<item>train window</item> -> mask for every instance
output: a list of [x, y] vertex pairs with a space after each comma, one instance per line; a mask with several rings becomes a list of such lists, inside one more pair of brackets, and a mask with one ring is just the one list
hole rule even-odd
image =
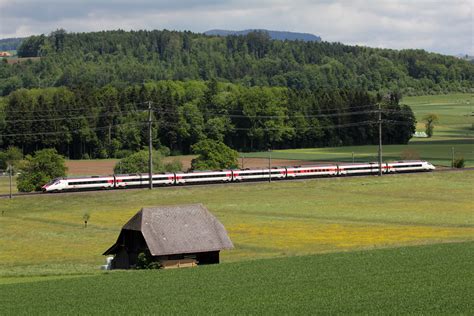
[[121, 181], [128, 182], [135, 182], [148, 181], [147, 177], [146, 179], [140, 178], [132, 178], [130, 179], [124, 179]]
[[263, 172], [259, 171], [261, 172], [253, 172], [249, 173], [239, 174], [239, 176], [259, 176], [268, 175], [268, 172]]
[[396, 168], [407, 168], [418, 167], [422, 167], [422, 164], [413, 164], [409, 165], [403, 165], [398, 166], [396, 165], [392, 167]]
[[99, 184], [104, 184], [108, 183], [108, 180], [98, 180], [96, 181], [76, 181], [68, 182], [68, 185], [82, 185]]
[[343, 168], [343, 169], [348, 170], [368, 170], [373, 168], [375, 168], [371, 166], [357, 167], [346, 166], [344, 167]]
[[227, 175], [225, 174], [210, 174], [206, 175], [192, 174], [186, 174], [188, 175], [180, 176], [184, 179], [194, 179], [211, 178], [216, 178], [227, 177]]

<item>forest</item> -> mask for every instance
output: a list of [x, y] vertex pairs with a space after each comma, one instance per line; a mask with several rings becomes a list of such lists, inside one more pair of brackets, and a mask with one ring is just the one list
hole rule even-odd
[[204, 139], [220, 140], [238, 151], [248, 151], [287, 148], [375, 144], [378, 140], [377, 124], [379, 103], [382, 109], [384, 124], [383, 140], [386, 144], [407, 143], [415, 129], [415, 118], [410, 108], [399, 104], [400, 94], [378, 95], [359, 90], [297, 90], [284, 87], [247, 87], [239, 84], [221, 83], [213, 79], [206, 81], [159, 81], [127, 86], [121, 90], [111, 85], [93, 89], [73, 89], [66, 87], [54, 87], [37, 89], [18, 89], [0, 101], [0, 147], [17, 146], [26, 154], [42, 148], [55, 148], [62, 154], [72, 159], [93, 158], [124, 157], [146, 146], [148, 139], [148, 108], [152, 113], [152, 129], [155, 148], [168, 147], [172, 154], [189, 153], [192, 145]]
[[291, 89], [315, 91], [336, 89], [357, 90], [386, 93], [392, 91], [399, 91], [406, 95], [472, 91], [474, 84], [474, 64], [458, 58], [417, 50], [396, 50], [344, 45], [340, 43], [271, 40], [267, 32], [251, 32], [244, 36], [207, 36], [203, 34], [162, 30], [144, 31], [107, 31], [87, 33], [69, 33], [61, 29], [46, 35], [32, 36], [23, 40], [18, 50], [19, 57], [40, 57], [39, 59], [23, 61], [19, 63], [9, 64], [5, 61], [0, 63], [0, 96], [5, 96], [20, 88], [40, 88], [64, 86], [74, 90], [99, 88], [110, 85], [118, 89], [147, 81], [174, 80], [182, 81], [215, 79], [221, 82], [230, 82], [248, 87], [255, 86], [286, 87]]
[[67, 157], [74, 159], [91, 158], [124, 157], [143, 148], [147, 144], [148, 108], [152, 111], [152, 129], [155, 148], [167, 147], [172, 154], [189, 154], [193, 145], [204, 139], [218, 140], [239, 151], [252, 151], [272, 149], [373, 144], [377, 142], [378, 107], [381, 107], [383, 123], [383, 143], [388, 144], [407, 144], [415, 129], [415, 119], [410, 107], [398, 104], [402, 95], [442, 93], [455, 91], [468, 92], [474, 90], [474, 65], [458, 58], [416, 50], [394, 50], [345, 45], [340, 43], [271, 40], [266, 32], [251, 32], [246, 35], [210, 36], [190, 32], [162, 31], [108, 31], [88, 33], [68, 33], [62, 29], [48, 34], [24, 38], [18, 48], [19, 63], [0, 62], [0, 148], [20, 147], [25, 155], [41, 148], [54, 148]]

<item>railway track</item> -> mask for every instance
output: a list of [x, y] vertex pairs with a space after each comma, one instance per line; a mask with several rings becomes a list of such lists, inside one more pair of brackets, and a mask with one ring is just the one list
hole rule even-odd
[[[47, 196], [54, 196], [59, 194], [63, 195], [80, 194], [84, 194], [92, 192], [120, 192], [124, 190], [148, 190], [148, 188], [142, 187], [132, 187], [130, 188], [96, 190], [74, 191], [60, 192], [54, 193], [32, 192], [25, 192], [13, 193], [11, 197], [22, 197], [38, 195]], [[189, 187], [197, 186], [201, 187], [211, 187], [225, 184], [226, 185], [250, 185], [263, 183], [268, 181], [248, 181], [246, 182], [215, 183], [197, 184], [188, 184], [184, 186]], [[285, 181], [305, 181], [315, 179], [328, 180], [341, 178], [341, 176], [334, 177], [310, 177], [299, 179], [295, 179], [291, 178], [285, 179], [273, 180], [274, 182]], [[439, 173], [437, 172], [457, 172], [470, 171], [474, 170], [474, 166], [469, 168], [455, 169], [449, 168], [437, 169], [431, 172]], [[161, 189], [179, 189], [183, 187], [179, 185], [177, 186], [158, 186], [154, 188]], [[360, 175], [342, 176], [345, 177], [373, 177], [378, 175], [368, 174], [370, 175]], [[408, 175], [407, 173], [391, 173], [382, 175], [385, 176]], [[10, 197], [10, 194], [0, 194], [0, 199], [5, 199]], [[416, 174], [420, 172], [409, 173], [410, 174]]]

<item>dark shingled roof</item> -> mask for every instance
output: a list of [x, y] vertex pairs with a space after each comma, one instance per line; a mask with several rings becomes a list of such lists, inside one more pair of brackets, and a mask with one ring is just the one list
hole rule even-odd
[[[123, 226], [121, 234], [125, 230], [141, 231], [149, 249], [150, 253], [154, 256], [215, 251], [225, 249], [232, 249], [233, 245], [223, 225], [201, 204], [191, 204], [189, 205], [166, 206], [143, 208], [136, 214]], [[117, 242], [103, 254], [112, 254], [120, 242], [120, 235]]]

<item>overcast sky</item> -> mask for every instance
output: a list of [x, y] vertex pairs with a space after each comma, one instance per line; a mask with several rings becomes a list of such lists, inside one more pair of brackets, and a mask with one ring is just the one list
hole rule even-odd
[[474, 55], [473, 40], [474, 27], [473, 16], [474, 0], [280, 0], [182, 0], [111, 0], [105, 1], [81, 0], [0, 0], [0, 38], [19, 37], [50, 32], [62, 27], [69, 32], [82, 32], [117, 29], [129, 30], [152, 29], [190, 30], [194, 32], [202, 32], [215, 28], [235, 30], [254, 28], [260, 28], [311, 33], [321, 36], [323, 40], [377, 47], [401, 49], [406, 48], [420, 48], [430, 51], [455, 55], [461, 53]]

